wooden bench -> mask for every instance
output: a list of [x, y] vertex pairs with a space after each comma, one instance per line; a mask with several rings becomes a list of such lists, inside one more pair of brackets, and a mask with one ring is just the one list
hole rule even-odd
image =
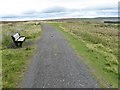
[[24, 36], [20, 36], [20, 35], [21, 34], [17, 33], [11, 36], [16, 46], [18, 47], [19, 44], [20, 46], [21, 47], [22, 47], [22, 43], [25, 41], [25, 37]]

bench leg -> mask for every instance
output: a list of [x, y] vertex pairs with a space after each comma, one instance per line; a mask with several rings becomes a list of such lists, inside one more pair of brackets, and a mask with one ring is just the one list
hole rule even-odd
[[24, 42], [21, 42], [20, 45], [20, 47], [22, 47], [22, 43]]
[[15, 44], [18, 48], [18, 43], [16, 43]]

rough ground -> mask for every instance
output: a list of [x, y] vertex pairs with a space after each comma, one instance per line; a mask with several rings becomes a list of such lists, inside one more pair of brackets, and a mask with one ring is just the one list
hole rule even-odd
[[91, 75], [88, 71], [89, 70], [85, 64], [84, 64], [80, 58], [78, 58], [74, 51], [69, 45], [67, 41], [61, 33], [53, 27], [47, 24], [43, 24], [43, 30], [42, 36], [39, 42], [38, 41], [39, 46], [37, 51], [33, 58], [32, 59], [31, 65], [29, 67], [22, 82], [21, 87], [22, 88], [97, 88], [98, 86], [97, 82], [96, 81]]

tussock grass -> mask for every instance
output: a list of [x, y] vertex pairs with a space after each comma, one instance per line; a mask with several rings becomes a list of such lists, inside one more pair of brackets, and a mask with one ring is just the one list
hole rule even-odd
[[2, 50], [1, 52], [2, 46], [2, 25], [0, 23], [0, 89], [2, 89]]
[[[10, 23], [2, 24], [2, 29], [0, 29], [1, 32], [2, 30], [1, 36], [2, 34], [2, 49], [1, 47], [2, 55], [2, 72], [3, 84], [3, 88], [14, 88], [19, 87], [19, 84], [24, 74], [24, 72], [29, 62], [29, 60], [32, 55], [35, 51], [37, 47], [36, 42], [37, 44], [37, 39], [39, 38], [41, 31], [41, 26], [40, 24], [36, 24], [36, 22], [18, 22], [14, 23]], [[16, 47], [11, 37], [11, 35], [16, 34], [14, 33], [18, 32], [22, 35], [20, 36], [24, 36], [26, 37], [26, 41], [23, 43], [23, 47], [21, 48]]]
[[93, 69], [94, 74], [99, 81], [102, 87], [107, 87], [110, 85], [112, 85], [112, 87], [118, 87], [118, 30], [117, 25], [109, 24], [105, 24], [101, 22], [98, 22], [86, 21], [82, 20], [84, 21], [72, 22], [68, 22], [56, 23], [52, 22], [51, 24], [59, 28], [65, 35], [68, 39], [68, 40], [75, 50], [87, 60], [84, 62], [87, 62], [89, 66]]

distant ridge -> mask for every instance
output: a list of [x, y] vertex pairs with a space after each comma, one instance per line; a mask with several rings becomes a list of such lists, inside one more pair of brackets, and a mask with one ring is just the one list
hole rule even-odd
[[120, 17], [97, 17], [97, 19], [101, 19], [105, 22], [103, 23], [116, 23], [114, 24], [119, 23], [120, 23]]
[[118, 17], [97, 17], [95, 18], [102, 19], [118, 19]]
[[27, 22], [34, 21], [32, 22], [45, 21], [56, 21], [61, 22], [68, 21], [72, 21], [85, 20], [101, 20], [105, 22], [103, 23], [120, 23], [120, 19], [119, 21], [120, 17], [119, 18], [117, 17], [96, 17], [94, 18], [67, 18], [53, 19], [39, 20], [31, 20], [17, 21], [0, 21], [0, 23], [9, 23], [22, 22]]

